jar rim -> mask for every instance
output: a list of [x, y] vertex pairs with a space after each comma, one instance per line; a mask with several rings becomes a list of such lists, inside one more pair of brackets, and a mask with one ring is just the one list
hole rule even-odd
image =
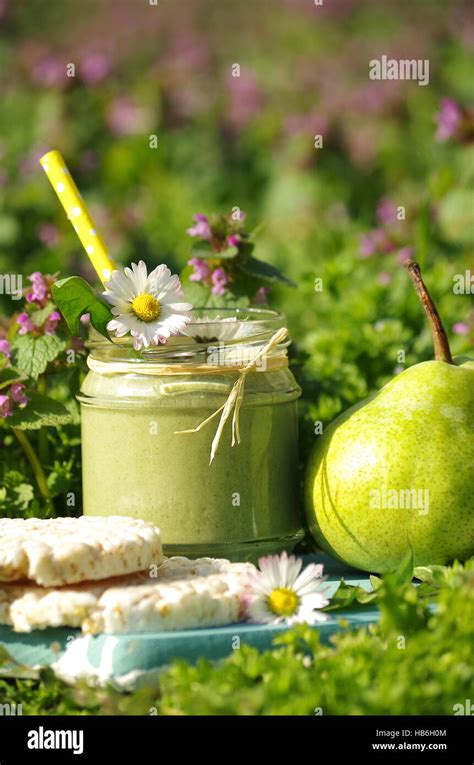
[[[189, 334], [170, 337], [165, 344], [154, 346], [138, 351], [133, 348], [133, 339], [130, 335], [125, 337], [109, 339], [93, 331], [86, 343], [86, 348], [94, 355], [105, 355], [118, 361], [119, 354], [126, 354], [135, 360], [152, 361], [182, 360], [206, 352], [214, 346], [232, 347], [237, 345], [258, 346], [268, 341], [277, 330], [286, 326], [286, 315], [272, 309], [250, 306], [248, 307], [222, 307], [218, 308], [200, 307], [193, 309], [193, 316], [202, 320], [198, 322], [188, 321], [186, 329]], [[229, 330], [221, 336], [202, 337], [200, 330], [202, 326], [223, 327]], [[288, 338], [279, 345], [280, 352], [288, 346], [290, 342]], [[210, 320], [206, 323], [202, 321], [205, 317]], [[235, 317], [235, 321], [228, 321]]]
[[[248, 321], [248, 317], [256, 317], [251, 319], [252, 322], [269, 322], [275, 320], [286, 321], [286, 316], [282, 313], [272, 309], [266, 308], [261, 308], [253, 306], [241, 307], [228, 307], [201, 307], [193, 308], [193, 314], [200, 313], [206, 314], [210, 319], [215, 321], [219, 318], [226, 318], [239, 315], [242, 317], [239, 321]], [[208, 314], [216, 314], [213, 318]], [[221, 314], [227, 314], [227, 316], [222, 317]], [[204, 318], [199, 316], [198, 318]]]

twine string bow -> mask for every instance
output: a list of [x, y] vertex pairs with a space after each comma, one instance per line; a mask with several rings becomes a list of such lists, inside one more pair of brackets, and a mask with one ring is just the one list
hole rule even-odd
[[176, 434], [188, 434], [198, 432], [221, 413], [219, 423], [212, 444], [209, 464], [212, 463], [217, 451], [225, 424], [232, 413], [232, 446], [241, 441], [239, 419], [240, 408], [243, 400], [245, 383], [247, 375], [256, 369], [259, 361], [274, 350], [288, 335], [288, 331], [285, 327], [276, 331], [266, 345], [259, 350], [253, 359], [242, 368], [239, 375], [232, 388], [225, 403], [212, 414], [194, 428], [182, 431], [177, 431]]

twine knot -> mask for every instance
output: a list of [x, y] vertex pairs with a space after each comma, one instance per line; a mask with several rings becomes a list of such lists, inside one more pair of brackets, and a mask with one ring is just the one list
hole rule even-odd
[[238, 377], [233, 386], [225, 403], [212, 414], [193, 429], [181, 431], [177, 431], [176, 434], [186, 434], [198, 432], [221, 413], [219, 423], [212, 444], [209, 464], [212, 463], [217, 451], [225, 424], [232, 413], [232, 448], [236, 443], [240, 444], [240, 430], [239, 415], [244, 393], [245, 382], [248, 374], [256, 369], [259, 361], [268, 354], [272, 352], [287, 336], [288, 332], [287, 328], [282, 328], [276, 331], [266, 345], [261, 348], [256, 354], [254, 358], [241, 369]]

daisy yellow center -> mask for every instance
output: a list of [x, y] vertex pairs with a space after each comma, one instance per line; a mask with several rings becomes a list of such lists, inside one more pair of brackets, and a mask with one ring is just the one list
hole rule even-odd
[[161, 308], [159, 301], [151, 294], [145, 293], [146, 294], [141, 294], [135, 297], [131, 304], [132, 309], [136, 316], [142, 321], [147, 323], [155, 320], [160, 316]]
[[268, 605], [271, 611], [277, 615], [282, 616], [290, 616], [295, 612], [298, 606], [298, 597], [295, 592], [288, 588], [277, 588], [272, 591], [268, 598]]

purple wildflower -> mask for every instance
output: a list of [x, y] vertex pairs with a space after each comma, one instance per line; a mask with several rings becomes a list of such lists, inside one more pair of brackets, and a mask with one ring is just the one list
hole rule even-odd
[[386, 198], [382, 198], [379, 202], [377, 209], [377, 218], [379, 223], [387, 225], [391, 224], [396, 222], [397, 218], [397, 207], [390, 199]]
[[436, 116], [437, 122], [436, 140], [440, 142], [446, 141], [454, 136], [457, 132], [461, 122], [462, 116], [462, 112], [458, 104], [452, 98], [445, 98], [441, 100], [440, 110]]
[[102, 53], [90, 53], [82, 63], [80, 69], [80, 73], [83, 81], [88, 84], [92, 84], [101, 81], [109, 74], [111, 69], [110, 62], [107, 56]]
[[48, 147], [46, 145], [34, 147], [34, 148], [24, 155], [20, 162], [20, 171], [22, 175], [27, 176], [37, 173], [39, 159], [48, 151]]
[[231, 247], [236, 247], [239, 245], [240, 241], [240, 236], [237, 234], [233, 234], [227, 237], [227, 244]]
[[21, 313], [17, 319], [17, 324], [21, 326], [17, 333], [20, 335], [24, 335], [32, 331], [35, 327], [34, 323], [32, 322], [27, 313]]
[[31, 292], [27, 293], [26, 298], [27, 302], [32, 303], [36, 303], [39, 308], [44, 308], [49, 297], [49, 287], [43, 275], [39, 272], [33, 272], [28, 278], [32, 284], [32, 288]]
[[20, 383], [15, 383], [10, 386], [9, 392], [9, 396], [12, 402], [18, 405], [27, 404], [29, 400], [24, 394], [25, 388], [24, 384]]
[[359, 255], [364, 258], [372, 256], [375, 252], [375, 248], [372, 235], [369, 233], [363, 234], [360, 238], [359, 251]]
[[66, 68], [66, 62], [52, 56], [47, 56], [41, 60], [33, 67], [32, 74], [32, 78], [34, 82], [45, 87], [63, 87], [68, 83], [68, 78]]
[[210, 276], [210, 271], [209, 267], [205, 261], [199, 258], [191, 258], [188, 262], [188, 264], [193, 266], [195, 272], [189, 277], [191, 281], [207, 281]]
[[400, 264], [404, 263], [412, 258], [412, 249], [409, 247], [404, 247], [398, 251], [397, 255], [397, 259]]
[[360, 239], [359, 253], [360, 257], [365, 258], [369, 257], [378, 252], [388, 252], [394, 247], [384, 231], [381, 229], [375, 229], [363, 235], [362, 235]]
[[328, 133], [329, 125], [328, 120], [316, 111], [307, 114], [297, 113], [289, 115], [285, 120], [283, 128], [285, 133], [290, 136], [301, 135], [320, 135], [324, 136]]
[[11, 402], [8, 396], [1, 394], [0, 397], [0, 417], [5, 418], [13, 414], [12, 409]]
[[50, 223], [44, 223], [39, 226], [38, 232], [38, 236], [40, 240], [45, 246], [50, 247], [54, 247], [58, 240], [58, 232], [57, 227]]
[[32, 303], [38, 303], [42, 308], [47, 294], [47, 286], [42, 277], [42, 275], [37, 272], [28, 277], [32, 283], [32, 291], [26, 294], [26, 298], [27, 302]]
[[462, 322], [456, 322], [452, 327], [452, 329], [455, 334], [462, 335], [468, 335], [470, 330], [468, 325], [466, 323]]
[[213, 271], [211, 276], [211, 280], [213, 285], [212, 290], [212, 294], [217, 295], [223, 295], [225, 292], [225, 288], [228, 282], [228, 278], [226, 273], [223, 268], [218, 268]]
[[252, 72], [242, 72], [240, 77], [229, 76], [228, 81], [228, 90], [230, 98], [230, 103], [227, 111], [229, 123], [236, 129], [244, 128], [261, 110], [263, 102], [262, 92], [256, 79]]
[[3, 354], [5, 357], [10, 358], [10, 343], [5, 339], [0, 339], [0, 354]]
[[377, 276], [377, 282], [383, 286], [389, 286], [392, 281], [392, 277], [390, 273], [386, 272], [379, 272]]
[[107, 123], [111, 131], [118, 136], [127, 135], [139, 133], [144, 128], [148, 121], [145, 110], [137, 105], [133, 100], [125, 96], [121, 96], [114, 100], [110, 105], [107, 111], [106, 118]]
[[268, 293], [270, 292], [270, 287], [261, 286], [257, 291], [251, 301], [253, 305], [262, 305], [266, 304], [267, 300]]
[[207, 216], [203, 214], [196, 214], [192, 217], [196, 222], [194, 226], [187, 229], [188, 236], [197, 237], [207, 241], [210, 241], [212, 234], [210, 226], [208, 220]]
[[57, 326], [61, 319], [61, 314], [57, 311], [53, 311], [49, 316], [45, 323], [44, 327], [44, 331], [45, 335], [54, 335], [56, 331]]

